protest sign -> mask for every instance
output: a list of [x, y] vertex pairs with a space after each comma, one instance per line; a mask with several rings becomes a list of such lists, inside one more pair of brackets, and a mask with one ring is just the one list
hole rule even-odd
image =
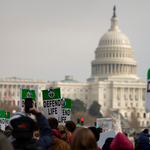
[[53, 88], [51, 89], [47, 89], [42, 91], [43, 101], [43, 105], [44, 115], [47, 117], [45, 118], [54, 117], [58, 119], [59, 116], [61, 116], [61, 97], [60, 88]]
[[6, 111], [4, 110], [0, 110], [0, 129], [4, 131], [5, 131], [5, 121]]
[[97, 125], [96, 123], [97, 127], [99, 127], [105, 129], [112, 129], [112, 118], [97, 118], [96, 121]]
[[6, 111], [5, 115], [7, 112], [7, 115], [5, 117], [5, 126], [8, 126], [8, 122], [10, 118], [10, 112]]
[[23, 111], [24, 111], [24, 106], [25, 98], [30, 97], [32, 97], [33, 101], [33, 105], [38, 109], [38, 89], [36, 88], [32, 88], [28, 87], [30, 88], [20, 88], [20, 110]]
[[115, 130], [110, 130], [112, 131], [103, 132], [105, 133], [100, 133], [100, 138], [98, 142], [97, 140], [98, 148], [99, 146], [102, 150], [102, 148], [107, 138], [114, 138], [116, 134], [115, 135]]
[[150, 69], [148, 70], [147, 79], [147, 83], [146, 96], [146, 100], [145, 105], [146, 113], [149, 112], [150, 112]]
[[69, 121], [70, 120], [71, 112], [71, 99], [63, 99], [65, 98], [61, 99], [61, 106], [62, 104], [61, 109], [62, 107], [61, 112], [61, 116], [58, 117], [59, 126], [60, 125], [64, 125], [65, 126], [66, 121]]
[[4, 131], [5, 131], [5, 124], [1, 124], [0, 127], [1, 125], [1, 130]]
[[0, 110], [0, 129], [4, 131], [5, 131], [5, 127], [8, 125], [8, 121], [10, 117], [10, 112], [8, 112], [4, 110]]

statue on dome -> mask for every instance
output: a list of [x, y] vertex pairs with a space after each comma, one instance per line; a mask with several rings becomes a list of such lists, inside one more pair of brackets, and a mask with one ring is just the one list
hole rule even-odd
[[114, 6], [113, 11], [114, 11], [113, 14], [113, 18], [117, 17], [116, 16], [116, 12], [115, 14], [116, 8], [116, 6]]

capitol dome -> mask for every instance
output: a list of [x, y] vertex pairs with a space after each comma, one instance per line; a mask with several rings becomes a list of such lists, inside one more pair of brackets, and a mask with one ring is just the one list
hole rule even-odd
[[101, 39], [100, 38], [99, 46], [106, 45], [123, 45], [130, 46], [130, 42], [128, 38], [124, 33], [120, 32], [112, 31], [108, 31], [107, 33], [103, 35]]
[[121, 31], [118, 26], [118, 18], [117, 18], [115, 10], [116, 9], [114, 6], [114, 11], [113, 16], [111, 19], [111, 26], [107, 33], [104, 34], [101, 38], [95, 52], [95, 60], [93, 60], [91, 64], [92, 66], [92, 77], [88, 79], [88, 82], [91, 82], [105, 80], [120, 80], [139, 80], [141, 79], [137, 77], [137, 62], [134, 60], [133, 55], [134, 53], [130, 44], [130, 42], [127, 36], [123, 33]]

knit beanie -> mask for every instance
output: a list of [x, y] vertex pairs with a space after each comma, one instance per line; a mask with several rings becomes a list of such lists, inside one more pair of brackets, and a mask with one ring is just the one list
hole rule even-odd
[[138, 143], [143, 144], [149, 144], [149, 140], [150, 134], [148, 132], [149, 130], [148, 129], [144, 129], [140, 134], [139, 138], [138, 139]]
[[98, 130], [94, 127], [90, 127], [87, 129], [90, 129], [94, 135], [96, 139], [97, 142], [99, 139], [99, 135], [100, 137]]
[[132, 144], [126, 136], [120, 132], [119, 131], [111, 143], [110, 148], [110, 150], [134, 150], [133, 145]]

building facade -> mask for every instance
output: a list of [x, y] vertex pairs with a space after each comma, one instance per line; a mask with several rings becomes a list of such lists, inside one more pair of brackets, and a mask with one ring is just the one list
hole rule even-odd
[[[137, 75], [137, 63], [133, 57], [134, 52], [133, 51], [128, 38], [124, 33], [122, 33], [118, 26], [118, 19], [115, 13], [115, 8], [114, 13], [111, 19], [111, 26], [108, 32], [103, 35], [95, 51], [95, 59], [91, 63], [91, 77], [87, 79], [87, 83], [82, 83], [74, 80], [72, 76], [66, 76], [65, 80], [52, 82], [47, 82], [43, 80], [22, 79], [13, 77], [14, 78], [10, 78], [0, 79], [0, 97], [2, 101], [7, 100], [7, 94], [11, 95], [15, 101], [16, 105], [20, 106], [19, 105], [20, 97], [20, 87], [38, 87], [39, 106], [42, 106], [42, 95], [41, 90], [52, 87], [60, 87], [62, 97], [69, 98], [73, 100], [78, 99], [82, 100], [86, 105], [88, 109], [94, 100], [98, 101], [101, 106], [102, 114], [106, 114], [109, 109], [117, 110], [121, 113], [124, 118], [130, 120], [133, 112], [136, 112], [136, 115], [140, 122], [140, 126], [147, 126], [149, 123], [150, 115], [145, 113], [145, 100], [146, 86], [146, 82], [142, 82], [140, 78]], [[11, 92], [5, 92], [9, 90]]]

